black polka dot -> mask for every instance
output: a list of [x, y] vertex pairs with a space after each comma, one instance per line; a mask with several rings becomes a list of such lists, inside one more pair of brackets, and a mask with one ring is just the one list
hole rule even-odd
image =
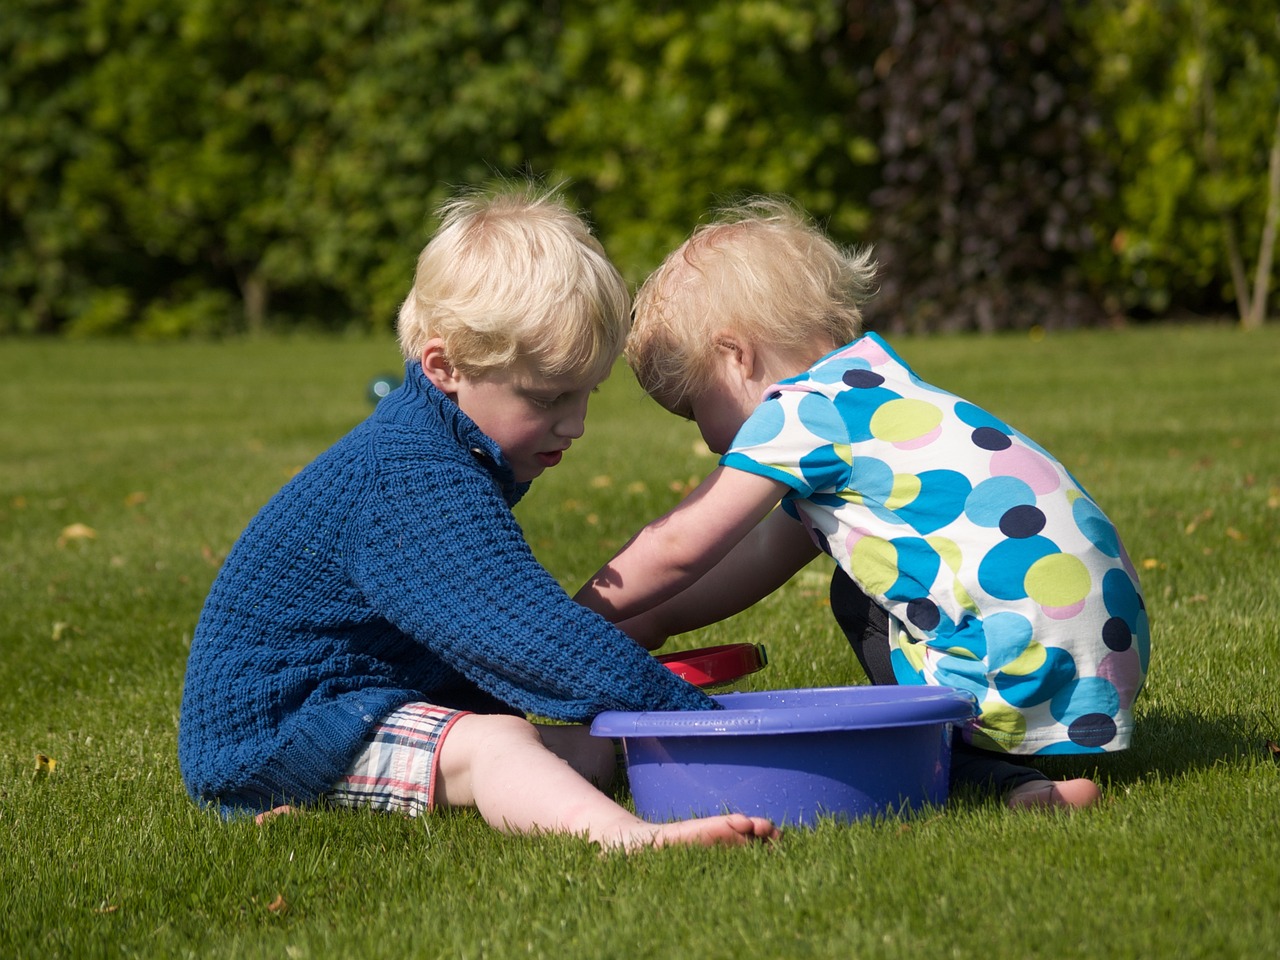
[[1114, 739], [1117, 730], [1115, 722], [1109, 715], [1099, 713], [1081, 715], [1068, 726], [1068, 736], [1072, 742], [1082, 746], [1091, 747], [1102, 746]]
[[999, 528], [1006, 537], [1013, 539], [1024, 539], [1034, 536], [1044, 529], [1046, 522], [1044, 514], [1037, 508], [1031, 505], [1018, 505], [1005, 512], [1000, 519]]
[[994, 428], [985, 426], [974, 430], [971, 436], [972, 442], [979, 448], [991, 451], [997, 451], [1009, 448], [1012, 444], [1011, 438], [1006, 434]]
[[870, 370], [860, 369], [853, 369], [845, 372], [842, 377], [843, 383], [849, 387], [865, 389], [877, 387], [884, 383], [884, 377]]
[[928, 631], [937, 627], [941, 618], [936, 604], [927, 598], [919, 598], [909, 601], [907, 608], [907, 617], [910, 622], [921, 629]]
[[1111, 617], [1104, 625], [1102, 629], [1102, 637], [1106, 646], [1113, 651], [1123, 651], [1130, 648], [1132, 641], [1132, 632], [1127, 622], [1122, 617]]

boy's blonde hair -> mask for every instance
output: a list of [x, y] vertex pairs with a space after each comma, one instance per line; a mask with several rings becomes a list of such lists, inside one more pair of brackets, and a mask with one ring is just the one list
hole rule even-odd
[[574, 374], [606, 376], [621, 352], [630, 323], [628, 287], [580, 215], [569, 207], [558, 189], [545, 189], [531, 183], [503, 184], [494, 189], [469, 192], [443, 203], [438, 212], [441, 225], [419, 256], [412, 289], [399, 310], [397, 329], [402, 354], [408, 359], [419, 359], [428, 340], [440, 337], [449, 362], [464, 375], [479, 377], [529, 356], [541, 375], [551, 377]]
[[844, 250], [824, 235], [792, 202], [784, 198], [756, 198], [722, 210], [712, 222], [702, 225], [648, 277], [636, 296], [632, 331], [626, 345], [627, 358], [642, 387], [669, 407], [698, 396], [715, 362], [717, 336], [728, 331], [754, 344], [767, 344], [784, 352], [801, 351], [823, 336], [839, 347], [861, 334], [861, 304], [876, 274], [871, 249]]

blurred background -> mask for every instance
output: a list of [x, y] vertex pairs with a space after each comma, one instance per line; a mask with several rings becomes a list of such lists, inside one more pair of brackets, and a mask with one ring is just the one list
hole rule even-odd
[[1273, 0], [978, 0], [700, 0], [362, 0], [5, 0], [0, 15], [0, 334], [212, 337], [288, 329], [389, 332], [438, 202], [462, 186], [525, 172], [568, 186], [628, 279], [636, 283], [716, 205], [758, 192], [792, 195], [842, 243], [875, 245], [883, 283], [868, 312], [870, 327], [895, 332], [1030, 330], [1187, 318], [1257, 327], [1277, 306], [1274, 246], [1280, 199], [1280, 11]]

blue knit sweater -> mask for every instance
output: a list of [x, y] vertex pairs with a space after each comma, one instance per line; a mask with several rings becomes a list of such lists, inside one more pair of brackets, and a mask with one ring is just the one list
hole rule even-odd
[[192, 641], [181, 708], [178, 758], [191, 796], [230, 813], [316, 799], [344, 774], [373, 726], [391, 711], [414, 700], [487, 712], [524, 712], [567, 721], [583, 721], [606, 709], [708, 709], [713, 703], [602, 618], [575, 603], [533, 556], [510, 509], [528, 487], [517, 483], [497, 446], [410, 361], [403, 386], [379, 402], [373, 414], [301, 472], [260, 511], [237, 541], [211, 588]]

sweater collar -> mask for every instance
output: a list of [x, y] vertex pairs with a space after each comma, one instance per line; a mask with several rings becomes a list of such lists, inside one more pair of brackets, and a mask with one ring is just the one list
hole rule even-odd
[[417, 360], [408, 360], [405, 364], [405, 377], [402, 385], [379, 402], [375, 411], [376, 416], [416, 427], [442, 431], [469, 451], [500, 485], [509, 504], [514, 505], [529, 488], [529, 483], [517, 483], [514, 479], [513, 470], [499, 446], [449, 397], [432, 383], [426, 376]]

